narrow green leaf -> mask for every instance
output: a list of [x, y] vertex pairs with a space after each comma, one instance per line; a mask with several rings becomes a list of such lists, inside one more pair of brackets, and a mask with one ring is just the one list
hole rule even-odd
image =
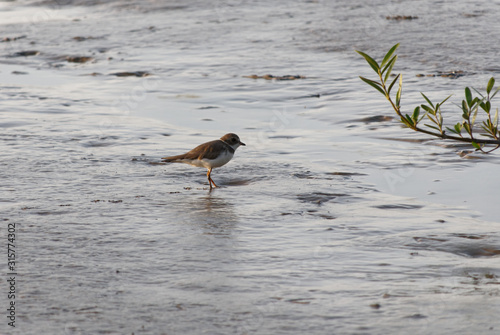
[[398, 44], [394, 45], [388, 52], [383, 59], [381, 64], [382, 68], [389, 60], [392, 56], [395, 51], [399, 46], [399, 42]]
[[452, 95], [450, 95], [442, 101], [439, 105], [443, 105]]
[[382, 84], [380, 82], [370, 79], [369, 79], [365, 77], [360, 76], [361, 79], [365, 81], [371, 82], [371, 83], [380, 87], [381, 88], [382, 88]]
[[431, 121], [437, 125], [438, 125], [437, 121], [432, 117], [428, 114], [430, 113], [427, 113], [426, 115], [430, 121]]
[[469, 114], [469, 110], [467, 106], [467, 104], [465, 100], [462, 100], [462, 110], [464, 115], [468, 115]]
[[495, 79], [492, 77], [489, 81], [487, 85], [486, 91], [488, 95], [489, 95], [494, 86], [495, 82]]
[[471, 143], [473, 147], [479, 150], [481, 150], [481, 148], [479, 144], [473, 141]]
[[485, 103], [484, 101], [479, 104], [479, 106], [488, 114], [490, 114], [491, 106], [491, 105], [490, 101], [486, 101]]
[[[391, 58], [389, 62], [385, 65], [381, 73], [383, 74], [384, 73], [391, 67], [392, 64], [393, 66], [398, 57], [397, 55], [393, 55], [395, 56]], [[381, 66], [383, 66], [382, 64]]]
[[436, 131], [440, 132], [442, 131], [438, 128], [434, 126], [427, 124], [423, 124], [426, 126], [433, 129], [438, 130]]
[[[493, 139], [497, 139], [492, 135], [490, 134], [488, 130], [487, 129], [488, 133], [484, 134], [481, 133], [480, 135], [483, 136]], [[484, 130], [484, 127], [483, 128]]]
[[452, 129], [448, 127], [445, 128], [452, 132], [460, 136], [461, 137], [462, 137], [461, 130], [462, 127], [460, 123], [457, 123], [454, 127], [453, 129]]
[[396, 107], [400, 107], [401, 96], [402, 92], [402, 75], [400, 75], [399, 80], [399, 87], [396, 96]]
[[434, 108], [434, 104], [430, 101], [431, 100], [427, 98], [426, 95], [421, 92], [420, 92], [421, 94], [424, 98], [429, 104], [432, 108]]
[[425, 105], [422, 104], [421, 107], [427, 112], [433, 115], [435, 115], [435, 113], [434, 109], [430, 108], [429, 106]]
[[486, 131], [488, 133], [486, 134], [482, 134], [483, 136], [487, 136], [496, 139], [497, 133], [497, 127], [495, 127], [489, 119], [485, 121], [483, 121], [482, 129]]
[[465, 90], [465, 94], [467, 105], [470, 107], [472, 107], [472, 96], [471, 91], [469, 87], [466, 87]]
[[383, 90], [380, 85], [380, 83], [374, 81], [367, 78], [363, 77], [360, 76], [360, 79], [364, 81], [364, 82], [368, 84], [377, 90], [385, 96], [386, 96], [385, 92]]
[[468, 132], [466, 133], [471, 134], [470, 128], [468, 124], [469, 123], [463, 123], [463, 128]]
[[474, 106], [480, 102], [481, 100], [477, 97], [476, 97], [472, 100], [471, 104], [472, 102], [472, 106]]
[[388, 89], [388, 93], [390, 93], [392, 88], [398, 79], [400, 75], [401, 74], [398, 74], [391, 84]]
[[397, 55], [395, 55], [382, 71], [382, 75], [385, 71], [387, 71], [384, 78], [384, 83], [387, 82], [388, 79], [392, 71], [392, 69], [397, 59]]
[[380, 67], [376, 61], [368, 55], [367, 54], [360, 51], [356, 50], [356, 52], [365, 58], [365, 59], [372, 68], [376, 73], [379, 73]]
[[400, 86], [396, 94], [396, 103], [395, 101], [396, 107], [400, 108], [398, 107], [400, 107], [401, 93], [401, 88]]
[[493, 99], [494, 96], [500, 91], [500, 87], [498, 87], [495, 91], [490, 98], [490, 100]]
[[485, 98], [483, 94], [479, 91], [477, 89], [473, 88], [474, 91], [481, 96], [481, 98], [485, 99], [483, 98]]
[[405, 116], [407, 123], [408, 126], [413, 127], [414, 127], [414, 122], [412, 118], [407, 114]]
[[415, 125], [417, 124], [420, 112], [420, 107], [418, 106], [416, 107], [415, 107], [412, 117], [413, 120]]
[[474, 110], [472, 117], [470, 121], [471, 125], [474, 125], [477, 115], [479, 109], [477, 106]]

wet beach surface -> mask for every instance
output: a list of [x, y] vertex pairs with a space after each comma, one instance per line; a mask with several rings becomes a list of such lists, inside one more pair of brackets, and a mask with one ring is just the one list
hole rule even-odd
[[[362, 83], [357, 75], [371, 76], [369, 66], [352, 50], [359, 49], [379, 57], [396, 42], [401, 42], [396, 70], [404, 75], [403, 103], [408, 112], [421, 102], [420, 90], [435, 100], [454, 94], [452, 101], [459, 104], [465, 85], [483, 89], [490, 77], [498, 77], [498, 18], [499, 5], [474, 2], [383, 2], [343, 1], [253, 2], [228, 1], [209, 4], [193, 0], [152, 2], [20, 1], [0, 2], [0, 179], [1, 236], [5, 242], [7, 223], [17, 223], [18, 283], [16, 330], [1, 322], [0, 334], [383, 334], [406, 332], [414, 334], [499, 333], [500, 245], [497, 199], [499, 154], [483, 155], [470, 153], [468, 147], [428, 138], [400, 127], [384, 98]], [[182, 153], [228, 132], [236, 132], [247, 146], [238, 148], [232, 161], [211, 174], [220, 189], [209, 190], [204, 170], [180, 164], [160, 164], [160, 157]], [[460, 117], [452, 102], [445, 109], [445, 117]]]

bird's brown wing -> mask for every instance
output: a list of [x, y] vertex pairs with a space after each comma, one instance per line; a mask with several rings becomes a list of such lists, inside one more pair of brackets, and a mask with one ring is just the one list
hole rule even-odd
[[220, 151], [226, 149], [231, 150], [231, 147], [220, 140], [215, 140], [200, 145], [188, 152], [180, 155], [161, 158], [165, 162], [173, 162], [185, 159], [193, 160], [196, 159], [204, 159], [202, 158], [211, 159], [215, 159], [219, 155]]

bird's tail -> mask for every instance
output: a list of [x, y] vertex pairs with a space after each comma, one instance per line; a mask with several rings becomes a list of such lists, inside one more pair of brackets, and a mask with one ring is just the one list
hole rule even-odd
[[178, 155], [176, 156], [172, 156], [160, 158], [162, 159], [162, 162], [176, 162], [183, 159], [184, 157], [184, 155]]

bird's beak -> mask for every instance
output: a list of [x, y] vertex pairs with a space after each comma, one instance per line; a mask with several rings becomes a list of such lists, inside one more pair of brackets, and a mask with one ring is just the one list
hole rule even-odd
[[246, 144], [240, 141], [239, 143], [241, 144], [239, 145], [246, 146]]

